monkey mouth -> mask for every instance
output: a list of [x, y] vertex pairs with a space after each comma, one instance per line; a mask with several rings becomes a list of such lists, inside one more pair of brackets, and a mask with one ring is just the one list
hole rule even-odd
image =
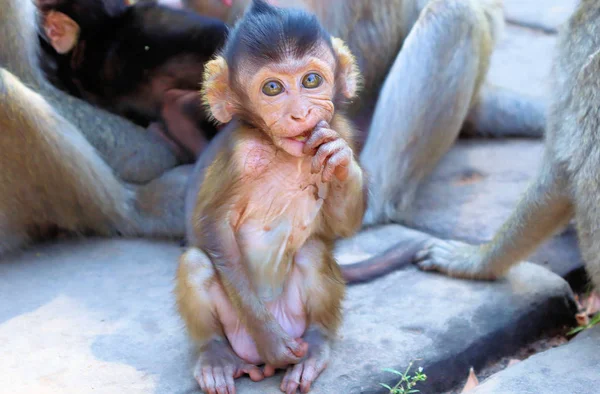
[[310, 134], [312, 129], [309, 129], [294, 137], [291, 137], [291, 139], [301, 142], [305, 142], [308, 138]]

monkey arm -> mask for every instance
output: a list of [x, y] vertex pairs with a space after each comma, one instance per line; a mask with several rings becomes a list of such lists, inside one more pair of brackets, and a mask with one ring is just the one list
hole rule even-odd
[[496, 234], [493, 240], [482, 248], [484, 261], [494, 273], [503, 273], [512, 265], [525, 258], [542, 242], [551, 236], [560, 228], [567, 224], [573, 215], [573, 206], [568, 194], [566, 182], [567, 178], [563, 170], [553, 163], [546, 156], [541, 172], [536, 180], [529, 188], [511, 216]]
[[434, 270], [446, 273], [451, 276], [476, 279], [494, 279], [505, 274], [509, 268], [528, 256], [539, 244], [548, 238], [558, 229], [567, 224], [573, 215], [573, 207], [566, 183], [567, 177], [563, 170], [546, 156], [540, 175], [529, 188], [511, 216], [497, 233], [492, 241], [480, 247], [453, 241], [435, 241], [417, 255], [416, 259], [420, 268], [426, 270]]
[[212, 235], [205, 238], [202, 246], [209, 256], [221, 281], [225, 291], [236, 311], [238, 316], [256, 344], [259, 353], [266, 364], [276, 367], [282, 367], [291, 363], [298, 363], [307, 351], [307, 345], [303, 342], [289, 336], [283, 329], [256, 293], [251, 277], [235, 236], [232, 224], [229, 220], [214, 220], [208, 220], [203, 230]]
[[326, 227], [330, 230], [329, 233], [337, 237], [346, 237], [350, 236], [360, 229], [366, 205], [366, 182], [364, 182], [364, 174], [357, 161], [353, 158], [349, 167], [348, 177], [345, 181], [341, 181], [336, 178], [331, 182], [329, 193], [324, 205], [324, 218]]
[[208, 232], [214, 234], [206, 243], [204, 247], [211, 259], [222, 282], [227, 294], [250, 333], [254, 337], [266, 334], [267, 327], [274, 329], [273, 325], [278, 325], [272, 314], [258, 296], [251, 280], [247, 265], [244, 261], [231, 224], [228, 220], [220, 223], [214, 221], [208, 225]]

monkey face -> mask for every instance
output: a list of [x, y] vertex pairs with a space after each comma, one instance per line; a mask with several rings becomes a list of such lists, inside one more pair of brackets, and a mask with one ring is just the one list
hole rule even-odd
[[303, 145], [318, 122], [323, 120], [330, 122], [334, 113], [334, 75], [335, 59], [329, 50], [328, 56], [321, 54], [317, 57], [309, 56], [299, 59], [291, 57], [287, 58], [283, 61], [263, 67], [250, 77], [246, 94], [252, 106], [253, 113], [261, 119], [261, 123], [265, 126], [263, 131], [269, 135], [276, 146], [295, 156], [302, 156]]

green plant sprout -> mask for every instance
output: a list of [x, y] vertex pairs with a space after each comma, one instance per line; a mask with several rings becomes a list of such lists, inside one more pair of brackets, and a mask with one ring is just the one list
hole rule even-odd
[[423, 368], [419, 367], [415, 375], [410, 377], [409, 372], [411, 368], [412, 368], [413, 362], [411, 361], [404, 373], [391, 369], [387, 368], [382, 371], [393, 373], [401, 377], [400, 381], [393, 387], [383, 383], [379, 384], [389, 390], [389, 394], [404, 394], [417, 393], [421, 391], [414, 389], [418, 382], [426, 381], [427, 377], [423, 372]]

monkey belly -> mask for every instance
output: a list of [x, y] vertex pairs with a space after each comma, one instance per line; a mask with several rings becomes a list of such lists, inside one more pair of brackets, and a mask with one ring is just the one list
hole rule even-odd
[[[299, 270], [294, 267], [281, 295], [275, 299], [266, 303], [267, 307], [273, 314], [276, 320], [287, 334], [294, 338], [302, 337], [308, 325], [305, 307], [306, 301], [302, 291], [303, 277]], [[238, 317], [231, 303], [218, 282], [212, 286], [219, 286], [211, 291], [217, 315], [221, 323], [224, 333], [233, 349], [238, 356], [247, 362], [257, 365], [263, 364], [256, 347], [255, 343]]]

